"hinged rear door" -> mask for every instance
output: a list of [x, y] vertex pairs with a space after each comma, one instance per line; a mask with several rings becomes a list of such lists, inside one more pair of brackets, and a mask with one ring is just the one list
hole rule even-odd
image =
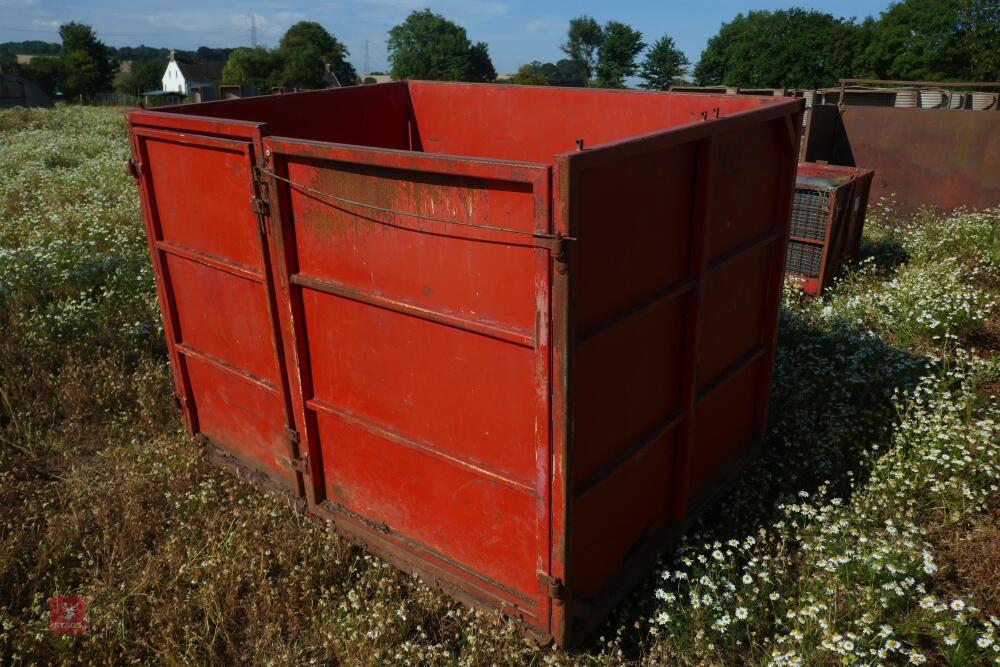
[[175, 372], [176, 389], [190, 433], [204, 435], [222, 461], [249, 469], [259, 481], [301, 494], [301, 478], [296, 465], [281, 349], [274, 313], [263, 210], [253, 205], [260, 200], [253, 173], [254, 147], [250, 140], [237, 140], [133, 126], [131, 131], [137, 174], [140, 180], [148, 236], [166, 335]]
[[549, 232], [549, 167], [375, 150], [272, 138], [264, 141], [272, 195], [272, 234], [281, 242], [276, 280], [293, 400], [311, 467], [310, 502], [382, 555], [445, 581], [478, 602], [511, 610], [547, 633], [550, 608], [549, 563], [549, 310], [551, 261], [560, 244]]

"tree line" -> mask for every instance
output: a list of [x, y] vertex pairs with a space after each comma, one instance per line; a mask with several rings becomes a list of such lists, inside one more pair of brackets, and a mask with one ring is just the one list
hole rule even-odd
[[[834, 85], [841, 78], [929, 80], [1000, 80], [1000, 3], [995, 0], [899, 0], [877, 18], [839, 18], [827, 13], [799, 8], [738, 14], [711, 38], [694, 67], [669, 34], [647, 43], [642, 32], [620, 21], [599, 22], [590, 16], [572, 18], [560, 48], [566, 57], [554, 63], [533, 61], [520, 67], [509, 82], [528, 85], [590, 86], [619, 88], [631, 85], [661, 91], [679, 82], [691, 80], [698, 84], [770, 88], [816, 88]], [[60, 26], [61, 45], [38, 42], [0, 44], [0, 68], [25, 75], [49, 92], [60, 91], [70, 97], [114, 88], [133, 93], [159, 88], [168, 50], [144, 46], [113, 48], [101, 43], [90, 26], [74, 22]], [[302, 21], [290, 27], [275, 48], [200, 49], [176, 54], [178, 58], [196, 61], [225, 61], [223, 83], [251, 85], [264, 92], [274, 87], [322, 88], [327, 64], [343, 86], [363, 83], [348, 59], [349, 49], [318, 22]], [[498, 78], [486, 43], [471, 41], [463, 27], [427, 9], [415, 11], [388, 32], [387, 47], [391, 78], [488, 82]], [[15, 64], [13, 56], [19, 48], [42, 54], [25, 65]], [[115, 74], [115, 60], [132, 60], [131, 72]]]

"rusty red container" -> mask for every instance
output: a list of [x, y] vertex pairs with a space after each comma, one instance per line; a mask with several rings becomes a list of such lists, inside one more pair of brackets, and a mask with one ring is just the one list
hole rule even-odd
[[127, 119], [178, 399], [188, 431], [206, 439], [214, 461], [288, 496], [398, 566], [418, 572], [470, 604], [506, 611], [538, 637], [565, 645], [583, 637], [649, 568], [660, 550], [746, 460], [764, 431], [802, 106], [792, 99], [419, 82], [396, 83], [135, 111]]
[[786, 275], [796, 281], [807, 294], [818, 295], [828, 287], [844, 261], [855, 259], [859, 251], [874, 171], [869, 169], [803, 162], [798, 165], [790, 230], [790, 237], [786, 258]]

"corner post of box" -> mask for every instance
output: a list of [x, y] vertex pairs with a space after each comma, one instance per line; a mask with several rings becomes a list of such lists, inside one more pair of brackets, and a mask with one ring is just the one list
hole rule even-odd
[[550, 314], [551, 400], [549, 507], [550, 516], [549, 567], [540, 580], [549, 598], [549, 629], [556, 642], [564, 646], [569, 643], [572, 633], [572, 584], [568, 581], [569, 572], [568, 561], [571, 536], [572, 468], [572, 394], [570, 381], [575, 339], [571, 295], [574, 266], [574, 255], [567, 240], [573, 233], [571, 203], [573, 159], [566, 155], [556, 156], [552, 173], [551, 202], [550, 208], [553, 232], [559, 241], [552, 253]]

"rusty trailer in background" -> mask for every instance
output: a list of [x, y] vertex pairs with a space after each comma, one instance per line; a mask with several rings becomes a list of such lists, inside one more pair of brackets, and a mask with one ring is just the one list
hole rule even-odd
[[[979, 209], [995, 207], [1000, 203], [1000, 113], [996, 109], [978, 110], [973, 92], [969, 94], [969, 108], [950, 108], [953, 96], [942, 97], [941, 108], [908, 108], [888, 106], [857, 106], [846, 84], [855, 80], [845, 80], [844, 89], [835, 93], [841, 104], [814, 104], [810, 111], [802, 155], [804, 162], [826, 161], [831, 164], [869, 168], [876, 171], [870, 195], [871, 204], [886, 199], [904, 213], [912, 213], [924, 207], [945, 211], [960, 207]], [[991, 85], [1000, 90], [1000, 82], [967, 84], [915, 82], [884, 82], [910, 85], [912, 89], [901, 89], [896, 92], [925, 93], [921, 85], [933, 85], [942, 88], [968, 86], [982, 89]], [[864, 92], [853, 91], [856, 96]]]
[[859, 251], [871, 184], [874, 172], [868, 169], [800, 162], [797, 172], [786, 264], [786, 275], [798, 281], [804, 292], [818, 296], [831, 282], [843, 262], [855, 259]]
[[289, 497], [403, 569], [421, 573], [466, 602], [519, 617], [533, 635], [565, 645], [583, 637], [652, 565], [657, 553], [744, 462], [764, 434], [802, 105], [790, 99], [420, 82], [395, 83], [216, 102], [128, 114], [129, 133], [179, 403], [188, 432], [205, 438], [214, 461]]

